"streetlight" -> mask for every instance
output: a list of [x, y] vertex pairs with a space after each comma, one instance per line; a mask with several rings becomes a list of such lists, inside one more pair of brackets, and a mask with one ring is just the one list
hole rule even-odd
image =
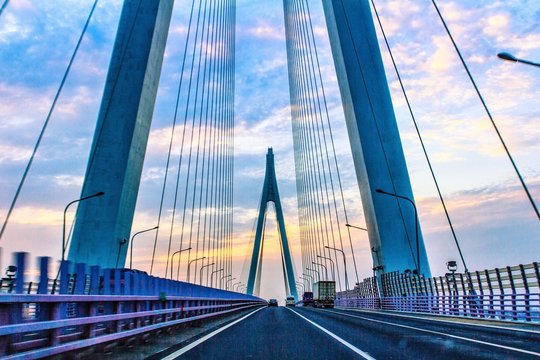
[[348, 277], [346, 261], [346, 257], [344, 251], [340, 249], [332, 247], [326, 246], [324, 247], [331, 250], [342, 252], [344, 264], [345, 274], [345, 281], [346, 289], [348, 292]]
[[320, 272], [314, 269], [310, 268], [307, 268], [306, 266], [306, 270], [311, 271], [317, 274], [317, 276], [320, 282], [321, 279]]
[[198, 284], [202, 285], [202, 281], [203, 269], [210, 266], [212, 266], [216, 263], [213, 263], [205, 265], [200, 268], [200, 283]]
[[209, 286], [213, 288], [213, 276], [214, 274], [219, 272], [224, 271], [224, 268], [221, 268], [221, 269], [213, 271], [211, 274], [210, 278], [211, 282], [211, 286]]
[[72, 204], [96, 197], [103, 196], [105, 193], [101, 191], [89, 196], [83, 197], [79, 199], [72, 201], [65, 206], [63, 217], [63, 223], [62, 244], [62, 261], [66, 260], [65, 259], [66, 243], [66, 213], [68, 209]]
[[302, 282], [296, 281], [296, 284], [302, 287], [302, 293], [306, 292], [305, 291], [305, 287], [304, 284], [300, 283]]
[[407, 197], [400, 195], [392, 193], [387, 192], [381, 189], [376, 189], [376, 192], [382, 194], [387, 195], [406, 200], [412, 205], [414, 210], [415, 216], [415, 223], [416, 245], [416, 260], [417, 274], [419, 277], [421, 273], [420, 270], [420, 255], [419, 244], [418, 221], [418, 214], [416, 206], [414, 202], [414, 201]]
[[345, 226], [350, 227], [357, 229], [362, 230], [367, 232], [369, 230], [366, 228], [360, 227], [346, 223]]
[[232, 281], [236, 279], [234, 276], [233, 278], [231, 278], [225, 281], [225, 286], [227, 291], [228, 290], [228, 286], [227, 284]]
[[317, 255], [318, 258], [325, 259], [330, 261], [332, 265], [332, 270], [333, 278], [335, 281], [335, 264], [333, 260], [331, 258], [319, 255]]
[[327, 267], [323, 264], [322, 263], [312, 262], [312, 264], [322, 266], [325, 270], [325, 279], [327, 280], [328, 278], [328, 274]]
[[[222, 277], [221, 276], [220, 282], [220, 286], [223, 281], [223, 279], [230, 277], [232, 277], [232, 274], [227, 274], [229, 275], [226, 275]], [[220, 287], [221, 289], [221, 286]]]
[[[311, 284], [310, 282], [311, 280], [307, 278], [300, 276], [299, 275], [299, 279], [303, 279], [301, 280], [307, 281], [308, 287], [308, 289], [311, 288]], [[307, 274], [303, 274], [303, 275], [311, 277], [311, 275]]]
[[234, 283], [231, 287], [234, 292], [236, 290], [234, 289], [235, 287], [236, 286], [242, 283], [242, 281], [238, 281], [240, 282]]
[[497, 57], [503, 60], [514, 62], [518, 62], [534, 66], [539, 67], [540, 67], [540, 63], [536, 63], [531, 61], [526, 60], [517, 58], [513, 55], [506, 52], [502, 52], [497, 54]]
[[[190, 247], [188, 248], [179, 250], [173, 253], [171, 257], [171, 281], [173, 277], [173, 265], [174, 255], [178, 254], [182, 252], [187, 251], [193, 249]], [[177, 278], [178, 280], [178, 277]]]
[[199, 261], [204, 259], [207, 257], [199, 257], [201, 258], [197, 258], [188, 262], [187, 280], [188, 283], [190, 280], [190, 267], [193, 262]]
[[132, 260], [133, 244], [134, 237], [142, 233], [144, 233], [150, 231], [155, 230], [159, 228], [159, 226], [155, 226], [155, 227], [144, 230], [137, 232], [131, 237], [130, 244], [130, 269], [132, 269]]

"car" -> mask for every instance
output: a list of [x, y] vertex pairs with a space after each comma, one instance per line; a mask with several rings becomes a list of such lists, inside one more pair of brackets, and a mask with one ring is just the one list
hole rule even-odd
[[290, 306], [295, 307], [295, 304], [296, 302], [294, 297], [287, 297], [286, 300], [286, 306], [288, 307]]
[[275, 299], [270, 299], [268, 302], [268, 306], [276, 306], [277, 308], [278, 304], [278, 301]]

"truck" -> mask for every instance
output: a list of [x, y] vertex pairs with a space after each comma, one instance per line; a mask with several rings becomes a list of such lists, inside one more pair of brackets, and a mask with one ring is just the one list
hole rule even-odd
[[313, 306], [315, 307], [334, 308], [334, 301], [336, 296], [336, 292], [335, 281], [320, 281], [313, 284]]

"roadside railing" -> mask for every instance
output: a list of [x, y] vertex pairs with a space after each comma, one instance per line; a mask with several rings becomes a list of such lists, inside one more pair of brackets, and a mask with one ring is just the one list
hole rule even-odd
[[10, 359], [40, 358], [77, 350], [111, 342], [124, 342], [146, 337], [170, 327], [191, 321], [205, 319], [267, 304], [263, 299], [248, 295], [150, 276], [143, 272], [126, 269], [101, 269], [96, 266], [89, 267], [84, 264], [72, 264], [66, 260], [61, 264], [57, 277], [49, 278], [49, 258], [39, 258], [40, 269], [38, 279], [32, 282], [26, 280], [26, 253], [15, 253], [17, 271], [11, 277], [2, 279], [0, 295], [0, 357]]
[[540, 275], [538, 262], [529, 264], [467, 273], [450, 273], [443, 276], [431, 278], [426, 278], [409, 273], [401, 273], [395, 272], [383, 274], [379, 279], [375, 277], [369, 278], [358, 284], [355, 289], [337, 293], [336, 306], [368, 309], [413, 312], [432, 314], [475, 317], [511, 321], [540, 322]]
[[336, 300], [336, 306], [369, 309], [444, 315], [472, 317], [501, 320], [540, 322], [540, 294], [527, 294], [477, 295], [466, 295], [444, 296], [430, 295], [420, 296], [376, 298], [340, 298]]

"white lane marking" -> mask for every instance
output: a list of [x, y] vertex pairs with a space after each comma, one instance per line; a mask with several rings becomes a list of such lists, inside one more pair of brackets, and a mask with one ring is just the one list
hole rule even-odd
[[495, 347], [508, 350], [522, 353], [531, 355], [540, 356], [540, 353], [498, 344], [473, 339], [459, 336], [436, 331], [419, 328], [380, 320], [373, 319], [365, 317], [339, 312], [329, 310], [325, 310], [325, 312], [329, 312], [341, 315], [365, 320], [378, 323], [395, 326], [427, 333], [440, 335], [452, 338]]
[[486, 324], [478, 324], [472, 323], [460, 322], [449, 320], [440, 319], [424, 317], [420, 317], [411, 315], [395, 314], [396, 313], [386, 312], [368, 311], [359, 309], [343, 308], [344, 311], [351, 311], [370, 314], [377, 314], [405, 318], [419, 320], [423, 320], [435, 322], [446, 323], [456, 325], [460, 325], [476, 327], [481, 327], [497, 329], [510, 331], [514, 332], [514, 331], [526, 333], [536, 334], [540, 334], [540, 331], [535, 330], [523, 329], [512, 327], [506, 327], [494, 325]]
[[258, 309], [231, 323], [226, 325], [203, 337], [167, 356], [161, 359], [164, 360], [171, 360], [175, 359], [181, 355], [194, 348], [209, 339], [221, 332], [236, 324], [240, 322], [259, 311], [265, 307], [262, 307]]
[[375, 358], [374, 358], [367, 353], [359, 349], [353, 345], [324, 328], [312, 321], [303, 316], [297, 312], [289, 308], [286, 308], [291, 311], [311, 324], [317, 328], [333, 338], [353, 351], [362, 357], [367, 360], [375, 360]]

